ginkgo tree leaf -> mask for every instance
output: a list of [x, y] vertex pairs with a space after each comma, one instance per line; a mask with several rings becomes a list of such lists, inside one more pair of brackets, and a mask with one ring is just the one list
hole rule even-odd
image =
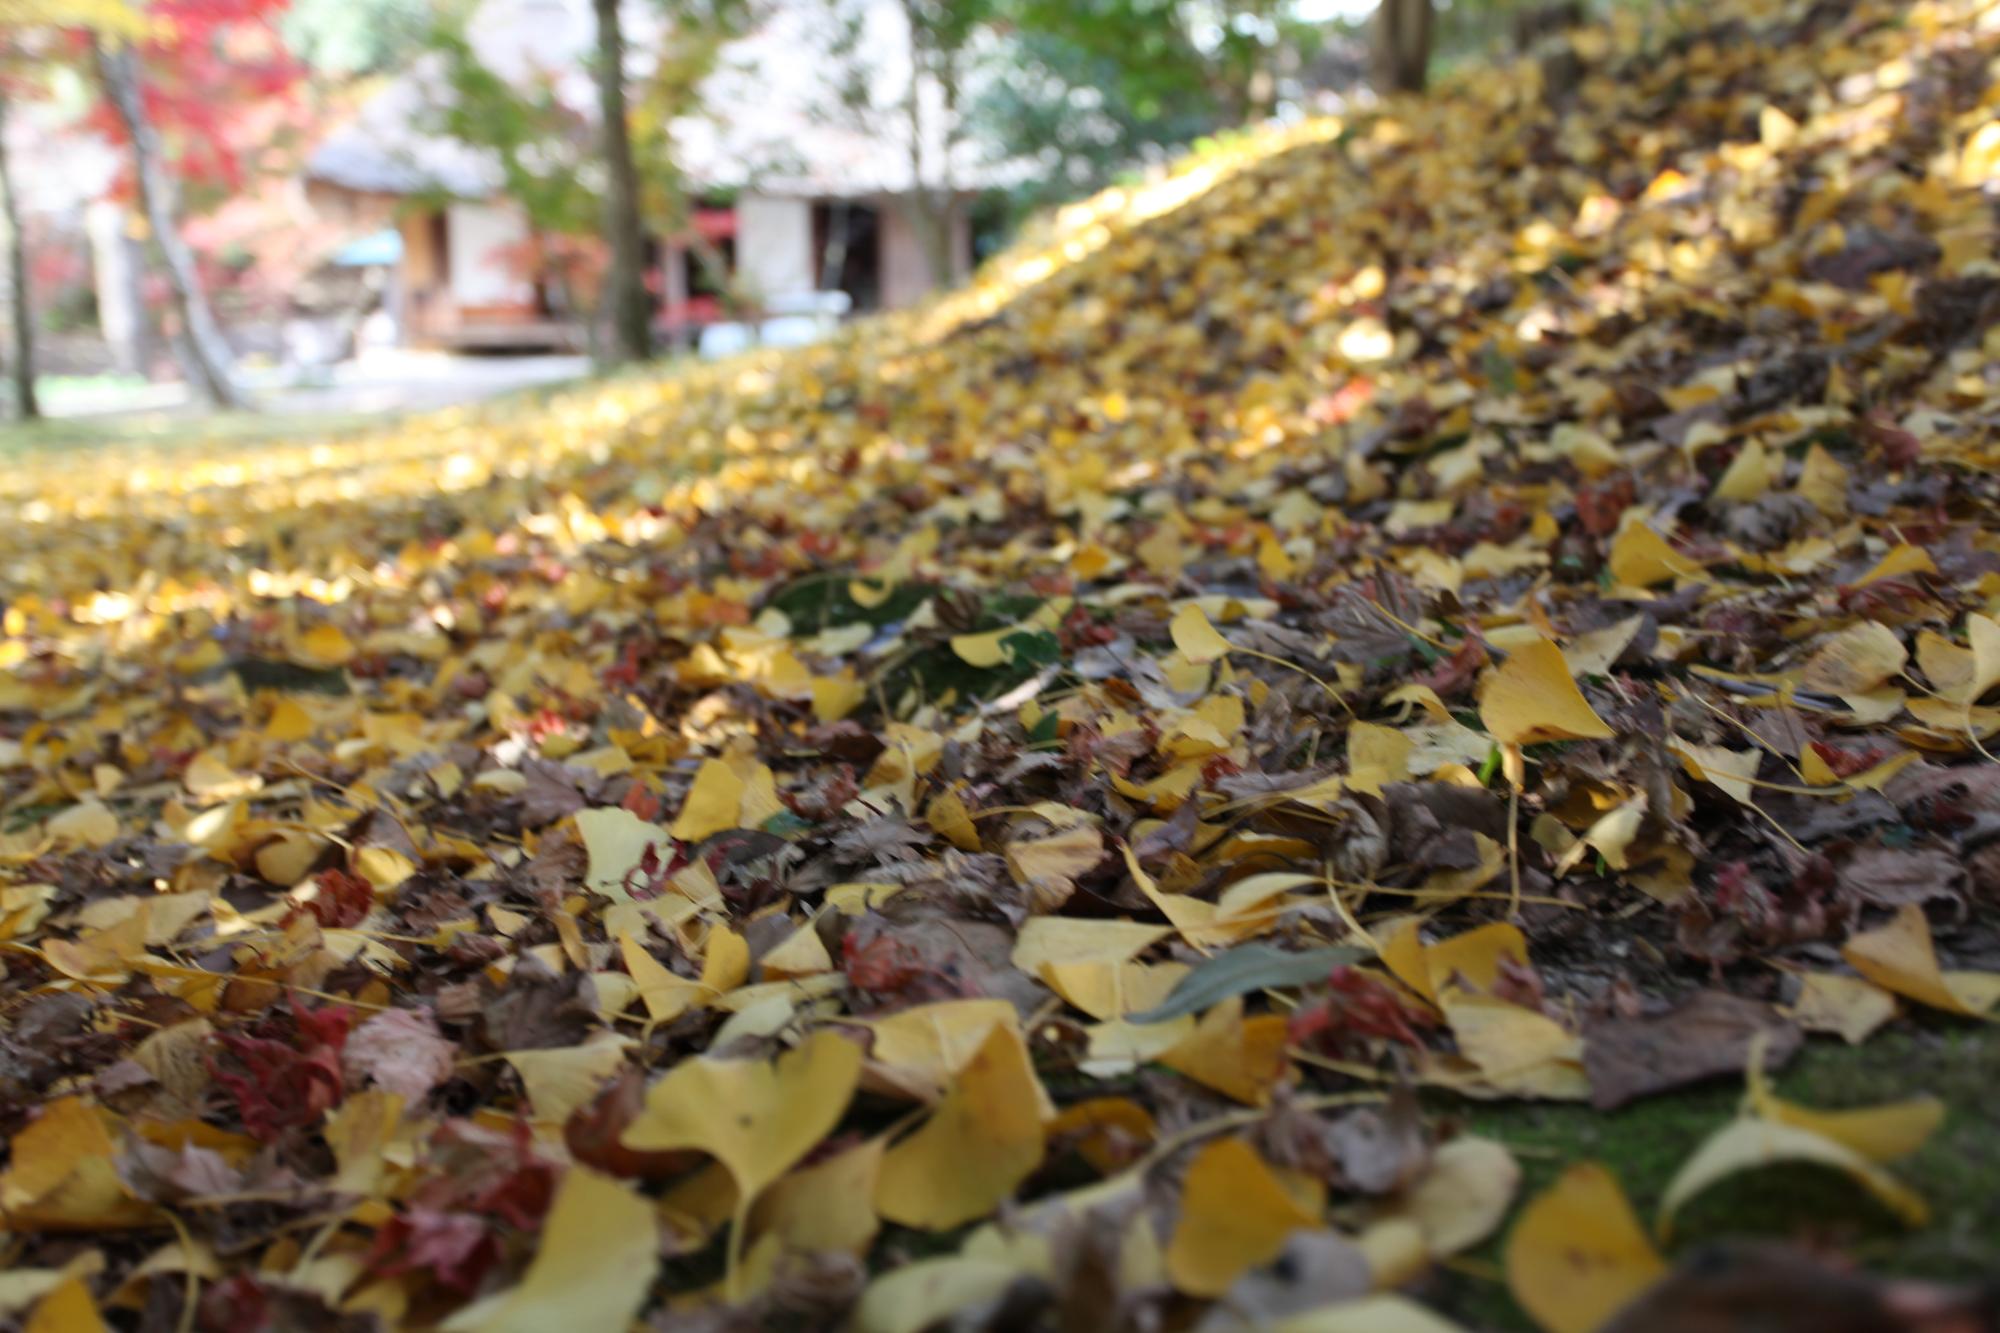
[[1583, 1163], [1569, 1167], [1548, 1189], [1529, 1202], [1515, 1222], [1506, 1242], [1505, 1264], [1508, 1286], [1515, 1299], [1549, 1333], [1592, 1333], [1666, 1272], [1666, 1265], [1643, 1228], [1615, 1177], [1601, 1164]]
[[949, 1090], [929, 1119], [909, 1138], [892, 1146], [881, 1161], [875, 1184], [875, 1203], [883, 1218], [916, 1227], [940, 1231], [988, 1214], [1012, 1193], [1044, 1158], [1044, 1096], [1020, 1037], [1009, 1024], [994, 1024], [971, 1059], [958, 1071]]
[[754, 1198], [822, 1140], [843, 1116], [861, 1070], [861, 1051], [852, 1041], [823, 1030], [772, 1062], [701, 1057], [684, 1061], [649, 1089], [643, 1109], [621, 1136], [626, 1146], [646, 1152], [689, 1147], [710, 1154], [728, 1170], [744, 1200]]
[[1488, 677], [1480, 693], [1479, 715], [1487, 731], [1504, 744], [1524, 745], [1547, 741], [1609, 738], [1615, 734], [1583, 697], [1558, 646], [1539, 639], [1518, 648]]
[[[1939, 1013], [1975, 1055], [2000, 998], [1986, 962], [2000, 684], [1993, 195], [2000, 187], [2000, 28], [1975, 0], [1791, 4], [1722, 0], [1664, 25], [1618, 14], [1539, 37], [1540, 72], [1472, 59], [1436, 88], [1256, 125], [1038, 220], [952, 291], [863, 318], [816, 344], [669, 361], [556, 393], [287, 440], [187, 414], [146, 433], [71, 422], [90, 448], [9, 450], [0, 500], [0, 1225], [20, 1234], [0, 1283], [0, 1323], [91, 1327], [193, 1284], [186, 1320], [263, 1293], [281, 1314], [468, 1327], [839, 1326], [899, 1332], [1026, 1321], [1436, 1331], [1440, 1266], [1473, 1281], [1528, 1167], [1551, 1174], [1504, 1242], [1515, 1305], [1552, 1330], [1602, 1329], [1643, 1288], [1668, 1304], [1699, 1263], [1671, 1279], [1609, 1172], [1570, 1159], [1626, 1151], [1595, 1107], [1718, 1065], [1682, 1040], [1689, 992], [1858, 1044]], [[1814, 1103], [1752, 1068], [1745, 1112], [1691, 1158], [1669, 1213], [1688, 1231], [1710, 1186], [1773, 1161], [1816, 1163], [1914, 1217], [1899, 1171], [1952, 1219], [1985, 1206], [1941, 1135], [1980, 1114], [1962, 1079]], [[142, 55], [160, 112], [204, 89], [270, 36], [251, 6], [0, 0], [19, 73], [81, 31], [173, 9]], [[1529, 1163], [1506, 1122], [1521, 1115], [1565, 1129]], [[347, 1199], [326, 1227], [256, 1200]], [[1100, 42], [1130, 74], [1157, 44]], [[1848, 1257], [1903, 1265], [1895, 1239]]]
[[644, 1303], [661, 1260], [653, 1205], [629, 1188], [582, 1167], [570, 1167], [557, 1189], [533, 1260], [519, 1285], [459, 1311], [442, 1325], [450, 1333], [525, 1333], [559, 1327], [582, 1333], [623, 1333]]

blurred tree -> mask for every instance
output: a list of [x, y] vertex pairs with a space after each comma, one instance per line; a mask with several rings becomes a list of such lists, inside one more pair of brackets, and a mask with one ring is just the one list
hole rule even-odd
[[[975, 101], [971, 85], [984, 37], [994, 30], [1007, 0], [896, 0], [886, 7], [867, 0], [827, 0], [833, 21], [824, 57], [833, 73], [834, 103], [824, 113], [849, 122], [879, 142], [901, 145], [910, 173], [909, 187], [901, 196], [902, 209], [918, 238], [930, 281], [942, 285], [963, 277], [963, 255], [955, 242], [963, 201], [957, 168], [971, 129], [970, 113]], [[885, 48], [890, 42], [898, 48], [892, 57]]]
[[1031, 0], [1004, 0], [1006, 21], [1016, 32], [1058, 40], [1116, 72], [1117, 98], [1144, 120], [1196, 106], [1211, 112], [1219, 125], [1236, 124], [1268, 116], [1276, 108], [1283, 76], [1310, 55], [1319, 38], [1320, 24], [1299, 19], [1290, 0]]
[[1421, 92], [1426, 85], [1434, 35], [1433, 0], [1381, 0], [1376, 17], [1375, 52], [1375, 83], [1382, 91]]
[[0, 86], [0, 223], [6, 231], [6, 275], [9, 299], [12, 358], [9, 366], [14, 410], [18, 419], [33, 420], [41, 415], [36, 389], [36, 362], [33, 302], [20, 207], [5, 141], [13, 92]]
[[643, 278], [644, 241], [639, 184], [627, 107], [625, 48], [618, 0], [593, 0], [597, 35], [597, 56], [594, 75], [599, 97], [599, 131], [606, 182], [603, 220], [610, 254], [606, 296], [610, 324], [609, 358], [613, 363], [644, 360], [651, 354], [651, 300]]
[[512, 81], [483, 62], [467, 34], [468, 8], [442, 11], [427, 34], [427, 47], [439, 57], [445, 91], [427, 110], [431, 120], [426, 129], [490, 153], [501, 174], [501, 193], [522, 210], [529, 231], [528, 252], [515, 257], [522, 268], [548, 284], [558, 306], [582, 319], [597, 352], [596, 305], [604, 267], [604, 196], [590, 167], [599, 150], [589, 118], [565, 102], [553, 76], [543, 71]]
[[700, 189], [680, 167], [675, 142], [677, 127], [707, 113], [703, 92], [730, 42], [748, 31], [766, 12], [761, 0], [652, 0], [663, 8], [667, 23], [653, 49], [651, 71], [634, 89], [632, 137], [640, 191], [641, 213], [651, 231], [687, 246], [711, 288], [722, 295], [725, 305], [733, 309], [742, 299], [724, 257], [695, 225], [695, 208]]
[[967, 131], [963, 114], [973, 39], [995, 17], [997, 0], [898, 0], [907, 26], [911, 75], [902, 96], [902, 111], [907, 123], [911, 176], [910, 204], [931, 281], [941, 287], [964, 277], [956, 237], [961, 203], [954, 165]]
[[139, 62], [134, 47], [93, 38], [93, 52], [105, 95], [121, 126], [132, 155], [136, 187], [155, 246], [159, 253], [179, 326], [177, 342], [193, 392], [213, 407], [240, 407], [241, 399], [230, 377], [230, 354], [200, 282], [192, 253], [178, 230], [177, 193], [158, 132], [147, 116]]
[[6, 145], [6, 131], [13, 103], [33, 90], [33, 81], [19, 68], [25, 44], [46, 29], [68, 28], [128, 36], [144, 36], [146, 19], [125, 0], [0, 0], [0, 97], [0, 223], [5, 226], [6, 272], [13, 357], [9, 369], [14, 410], [19, 419], [30, 420], [41, 416], [36, 389], [35, 327], [32, 290], [18, 197]]
[[1296, 0], [996, 0], [993, 28], [1006, 39], [997, 59], [1005, 73], [981, 80], [971, 119], [976, 134], [996, 159], [1035, 164], [1016, 194], [1016, 204], [1034, 207], [1107, 184], [1131, 167], [1164, 157], [1202, 136], [1273, 113], [1285, 97], [1289, 82], [1312, 60], [1320, 44], [1325, 25], [1301, 17]]
[[259, 166], [283, 169], [287, 118], [305, 69], [286, 48], [277, 30], [289, 0], [149, 0], [143, 11], [145, 31], [130, 42], [95, 33], [89, 46], [104, 96], [96, 126], [131, 152], [130, 187], [137, 196], [165, 280], [176, 328], [174, 346], [195, 395], [216, 406], [242, 405], [230, 375], [231, 354], [212, 309], [195, 257], [182, 232], [179, 218], [192, 193], [197, 207], [242, 195]]
[[340, 78], [383, 72], [395, 67], [420, 45], [430, 20], [430, 7], [425, 0], [293, 0], [279, 27], [290, 50], [316, 73]]
[[[492, 153], [502, 175], [502, 192], [526, 214], [531, 235], [527, 266], [554, 287], [561, 304], [586, 322], [594, 356], [607, 363], [640, 359], [650, 354], [652, 302], [643, 270], [646, 233], [692, 237], [690, 189], [674, 158], [673, 124], [701, 108], [701, 88], [727, 42], [742, 31], [754, 14], [753, 0], [652, 0], [664, 16], [647, 76], [635, 79], [626, 67], [623, 17], [614, 0], [593, 0], [597, 37], [594, 116], [566, 101], [554, 71], [511, 80], [484, 64], [468, 37], [466, 7], [447, 10], [431, 25], [426, 44], [440, 56], [448, 93], [432, 109], [434, 131]], [[713, 247], [695, 237], [695, 256], [721, 288], [728, 280]], [[599, 338], [598, 324], [609, 316], [609, 343]]]

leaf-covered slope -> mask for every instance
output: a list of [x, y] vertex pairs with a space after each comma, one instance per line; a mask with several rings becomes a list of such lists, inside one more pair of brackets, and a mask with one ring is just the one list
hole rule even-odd
[[[244, 1327], [326, 1318], [612, 1329], [672, 1303], [735, 1306], [743, 1319], [915, 1330], [953, 1309], [1110, 1328], [1111, 1313], [1341, 1309], [1333, 1328], [1425, 1317], [1384, 1295], [1503, 1226], [1519, 1174], [1504, 1148], [1426, 1125], [1397, 1089], [1617, 1104], [1795, 1050], [1803, 1030], [1860, 1040], [1904, 1009], [1974, 1016], [2000, 999], [1991, 899], [2000, 560], [1991, 523], [1999, 26], [1982, 5], [1748, 4], [1567, 37], [1562, 58], [1473, 73], [1429, 100], [1245, 137], [1147, 187], [1080, 205], [933, 308], [859, 325], [837, 342], [324, 443], [27, 459], [0, 479], [0, 962], [0, 1202], [26, 1309]], [[1609, 1174], [1580, 1167], [1514, 1229], [1507, 1267], [1521, 1305], [1552, 1329], [1591, 1328], [1661, 1268]], [[1884, 1166], [1937, 1123], [1925, 1101], [1842, 1120], [1785, 1102], [1761, 1083], [1667, 1197], [1774, 1156], [1833, 1167], [1912, 1222], [1923, 1206]]]

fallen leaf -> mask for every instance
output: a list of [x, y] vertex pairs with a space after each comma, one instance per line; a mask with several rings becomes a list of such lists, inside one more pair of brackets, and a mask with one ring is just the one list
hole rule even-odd
[[1943, 973], [1937, 962], [1927, 921], [1920, 906], [1912, 904], [1901, 907], [1890, 922], [1876, 929], [1854, 934], [1843, 948], [1843, 957], [1868, 979], [1884, 989], [1934, 1008], [1971, 1017], [1982, 1016], [2000, 1001], [2000, 974], [1966, 971]]
[[442, 1035], [428, 1010], [391, 1009], [370, 1017], [348, 1035], [340, 1055], [350, 1084], [371, 1082], [413, 1104], [422, 1102], [432, 1089], [452, 1075], [457, 1048]]
[[1894, 632], [1873, 621], [1860, 623], [1830, 638], [1808, 659], [1799, 675], [1803, 688], [1841, 697], [1864, 694], [1896, 676], [1908, 660], [1907, 650]]
[[1615, 734], [1583, 698], [1557, 645], [1539, 638], [1514, 650], [1486, 679], [1480, 693], [1479, 711], [1482, 724], [1493, 737], [1507, 745], [1527, 745], [1545, 741], [1608, 738]]
[[1763, 1068], [1781, 1067], [1799, 1047], [1802, 1036], [1770, 1007], [1716, 990], [1704, 990], [1664, 1014], [1640, 1018], [1607, 1018], [1585, 1028], [1584, 1066], [1589, 1078], [1593, 1106], [1609, 1110], [1643, 1097], [1709, 1078], [1741, 1072], [1754, 1046], [1762, 1052]]
[[661, 1260], [653, 1204], [620, 1183], [582, 1167], [571, 1167], [563, 1176], [543, 1227], [536, 1254], [519, 1284], [460, 1310], [441, 1326], [449, 1333], [538, 1333], [556, 1327], [580, 1333], [624, 1333], [645, 1302]]
[[1789, 1012], [1794, 1021], [1805, 1030], [1837, 1033], [1850, 1044], [1859, 1044], [1896, 1014], [1896, 1001], [1891, 993], [1867, 980], [1830, 973], [1806, 973], [1801, 976], [1801, 989]]
[[1504, 1260], [1509, 1292], [1547, 1333], [1592, 1333], [1640, 1295], [1667, 1270], [1613, 1175], [1598, 1163], [1582, 1163], [1569, 1167], [1553, 1184], [1524, 1208], [1507, 1239]]
[[1296, 952], [1262, 944], [1241, 944], [1210, 957], [1185, 974], [1161, 1004], [1128, 1017], [1133, 1023], [1158, 1023], [1211, 1009], [1227, 999], [1255, 991], [1302, 986], [1325, 980], [1335, 967], [1361, 961], [1366, 951], [1352, 946], [1333, 946]]
[[696, 1057], [682, 1061], [648, 1091], [643, 1110], [621, 1138], [626, 1147], [646, 1152], [690, 1148], [709, 1153], [731, 1174], [744, 1209], [830, 1132], [845, 1112], [859, 1075], [862, 1057], [855, 1043], [823, 1030], [773, 1062]]
[[1239, 1138], [1221, 1138], [1201, 1149], [1188, 1164], [1177, 1218], [1166, 1255], [1167, 1270], [1177, 1289], [1194, 1296], [1219, 1296], [1245, 1272], [1276, 1258], [1293, 1232], [1319, 1225], [1319, 1219], [1286, 1190], [1261, 1157]]
[[1199, 605], [1188, 602], [1177, 611], [1170, 625], [1170, 633], [1175, 646], [1187, 660], [1199, 665], [1214, 662], [1227, 656], [1232, 650], [1231, 645], [1215, 628]]
[[1241, 996], [1233, 996], [1206, 1012], [1192, 1032], [1155, 1057], [1160, 1063], [1241, 1103], [1264, 1106], [1286, 1072], [1287, 1019], [1278, 1013], [1245, 1018]]
[[679, 814], [668, 832], [674, 839], [685, 841], [699, 841], [714, 834], [739, 827], [739, 812], [746, 790], [745, 782], [725, 760], [708, 758], [701, 764]]
[[874, 1198], [881, 1217], [909, 1226], [941, 1231], [985, 1215], [1010, 1196], [1044, 1158], [1043, 1093], [1020, 1037], [1009, 1025], [994, 1024], [971, 1059], [959, 1071], [944, 1099], [917, 1132], [888, 1149], [880, 1165]]
[[109, 1333], [109, 1327], [102, 1318], [88, 1288], [80, 1278], [70, 1277], [41, 1299], [22, 1326], [22, 1333]]
[[1661, 1199], [1658, 1226], [1663, 1237], [1670, 1232], [1675, 1215], [1690, 1198], [1731, 1175], [1783, 1162], [1799, 1162], [1830, 1167], [1847, 1175], [1910, 1225], [1920, 1225], [1929, 1217], [1925, 1201], [1867, 1158], [1843, 1144], [1800, 1126], [1743, 1116], [1720, 1128], [1699, 1146], [1668, 1185]]

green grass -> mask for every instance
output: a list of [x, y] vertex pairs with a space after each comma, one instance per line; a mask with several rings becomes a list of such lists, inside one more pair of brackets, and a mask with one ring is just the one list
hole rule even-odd
[[[1947, 1120], [1922, 1150], [1889, 1169], [1928, 1200], [1934, 1214], [1927, 1228], [1909, 1230], [1843, 1175], [1817, 1168], [1788, 1166], [1747, 1173], [1713, 1187], [1684, 1208], [1676, 1220], [1676, 1246], [1737, 1237], [1783, 1238], [1834, 1245], [1873, 1271], [1962, 1280], [1990, 1278], [2000, 1255], [2000, 1037], [1982, 1027], [1925, 1025], [1879, 1036], [1857, 1049], [1816, 1040], [1774, 1082], [1780, 1096], [1817, 1109], [1846, 1108], [1930, 1093], [1947, 1104]], [[1667, 1185], [1701, 1140], [1735, 1114], [1743, 1093], [1738, 1079], [1688, 1089], [1605, 1114], [1580, 1105], [1451, 1103], [1434, 1109], [1457, 1117], [1468, 1130], [1508, 1144], [1524, 1169], [1520, 1200], [1532, 1198], [1573, 1161], [1599, 1160], [1617, 1175], [1643, 1220], [1651, 1222]], [[1472, 1329], [1529, 1330], [1535, 1327], [1513, 1303], [1500, 1280], [1505, 1225], [1497, 1237], [1444, 1279], [1436, 1297]]]

